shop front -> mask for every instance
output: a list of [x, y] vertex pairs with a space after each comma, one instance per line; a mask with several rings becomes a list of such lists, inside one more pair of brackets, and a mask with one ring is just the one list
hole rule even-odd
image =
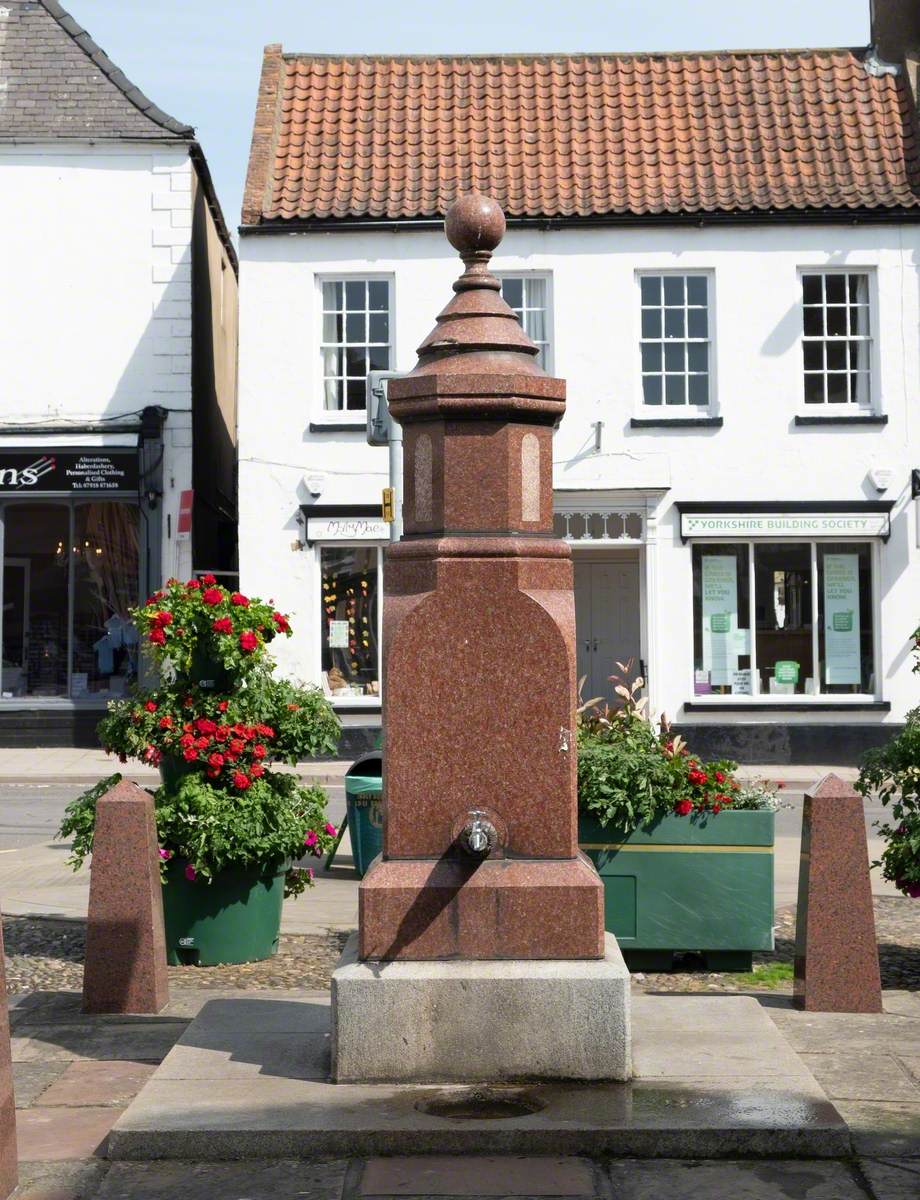
[[891, 501], [866, 501], [855, 503], [733, 506], [679, 503], [681, 542], [692, 558], [692, 674], [685, 682], [683, 712], [690, 715], [694, 741], [749, 760], [840, 761], [845, 749], [847, 761], [887, 736], [882, 722], [892, 707], [884, 689], [885, 675], [881, 632], [885, 549], [891, 534]]
[[148, 551], [148, 521], [141, 520], [139, 451], [136, 440], [133, 446], [83, 446], [0, 449], [0, 542], [3, 558], [0, 640], [2, 647], [2, 679], [0, 683], [0, 722], [7, 745], [12, 727], [25, 725], [22, 710], [88, 710], [87, 721], [94, 724], [106, 700], [124, 694], [139, 673], [138, 639], [129, 612], [137, 604]]

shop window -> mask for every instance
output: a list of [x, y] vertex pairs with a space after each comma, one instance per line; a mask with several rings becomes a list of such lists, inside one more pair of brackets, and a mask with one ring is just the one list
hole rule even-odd
[[819, 620], [819, 658], [823, 691], [832, 694], [871, 693], [875, 690], [874, 667], [874, 641], [870, 549], [868, 545], [820, 545], [817, 549]]
[[870, 362], [871, 342], [868, 274], [863, 272], [810, 272], [802, 275], [803, 301], [803, 340], [804, 398], [807, 405], [851, 405], [865, 408], [870, 405]]
[[746, 545], [693, 546], [694, 623], [694, 691], [696, 695], [750, 695], [752, 691], [748, 549]]
[[770, 545], [754, 546], [754, 573], [757, 670], [761, 694], [813, 694], [817, 691], [814, 668], [813, 645], [811, 548], [809, 544]]
[[650, 274], [640, 276], [641, 316], [641, 361], [643, 404], [655, 407], [704, 408], [709, 406], [711, 391], [711, 359], [709, 297], [709, 280], [706, 274]]
[[391, 322], [390, 283], [386, 280], [352, 279], [326, 280], [322, 285], [322, 340], [321, 347], [325, 409], [331, 411], [364, 410], [366, 405], [366, 380], [370, 371], [391, 369]]
[[357, 697], [379, 697], [379, 645], [378, 600], [380, 568], [380, 551], [375, 547], [323, 546], [320, 551], [321, 573], [321, 652], [324, 690], [335, 700], [347, 702]]
[[138, 511], [135, 505], [107, 502], [80, 504], [75, 507], [73, 551], [73, 624], [71, 692], [75, 699], [102, 693], [110, 696], [122, 694], [137, 675], [138, 637], [128, 611], [136, 602], [138, 583]]
[[537, 361], [544, 370], [550, 371], [549, 350], [548, 280], [544, 277], [533, 275], [502, 275], [500, 279], [502, 297], [513, 311], [530, 338], [538, 348]]
[[871, 546], [867, 544], [795, 542], [693, 545], [694, 629], [694, 691], [695, 695], [761, 696], [874, 695], [875, 689]]
[[7, 699], [23, 697], [105, 698], [123, 694], [137, 674], [137, 635], [128, 614], [138, 599], [139, 562], [138, 543], [138, 512], [137, 505], [108, 501], [71, 505], [64, 503], [8, 503], [3, 506], [2, 696]]

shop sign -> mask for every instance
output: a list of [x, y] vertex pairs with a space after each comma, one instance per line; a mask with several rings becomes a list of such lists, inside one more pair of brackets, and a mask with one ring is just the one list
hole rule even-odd
[[139, 471], [137, 449], [127, 448], [123, 451], [94, 449], [39, 452], [0, 449], [0, 494], [87, 493], [129, 492], [137, 493], [139, 486]]
[[387, 522], [378, 518], [336, 517], [338, 518], [307, 518], [307, 542], [328, 541], [336, 542], [349, 541], [389, 541], [389, 526]]
[[681, 538], [720, 537], [821, 537], [888, 536], [890, 531], [888, 512], [792, 513], [681, 513]]

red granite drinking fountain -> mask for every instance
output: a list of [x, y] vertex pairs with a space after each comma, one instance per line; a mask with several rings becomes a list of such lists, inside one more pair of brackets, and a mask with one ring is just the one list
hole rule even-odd
[[506, 228], [496, 202], [475, 193], [461, 197], [448, 212], [445, 232], [466, 266], [410, 374], [389, 384], [390, 409], [404, 433], [403, 538], [386, 552], [384, 612], [384, 848], [359, 887], [359, 938], [350, 943], [333, 978], [333, 1073], [338, 1080], [466, 1080], [563, 1077], [623, 1079], [629, 1076], [628, 974], [615, 940], [604, 932], [602, 882], [577, 845], [575, 713], [576, 667], [573, 579], [569, 546], [553, 536], [552, 481], [553, 433], [565, 410], [565, 384], [542, 371], [535, 348], [503, 298], [488, 263]]

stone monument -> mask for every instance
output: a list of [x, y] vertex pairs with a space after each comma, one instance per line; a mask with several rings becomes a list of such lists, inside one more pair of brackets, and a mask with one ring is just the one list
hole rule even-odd
[[165, 933], [153, 795], [132, 782], [123, 779], [97, 801], [87, 924], [82, 1008], [89, 1013], [156, 1014], [168, 1004], [168, 982]]
[[835, 774], [827, 774], [804, 797], [796, 927], [794, 999], [797, 1006], [809, 1011], [873, 1013], [882, 1012], [880, 971], [871, 886], [863, 797]]
[[404, 434], [403, 538], [386, 552], [384, 610], [384, 847], [359, 888], [359, 933], [333, 977], [333, 1075], [340, 1080], [469, 1080], [554, 1077], [626, 1079], [630, 1072], [628, 973], [615, 939], [605, 934], [602, 881], [577, 846], [575, 711], [576, 663], [572, 564], [569, 547], [553, 535], [553, 432], [565, 410], [565, 383], [547, 376], [536, 361], [537, 350], [504, 300], [487, 264], [505, 232], [504, 216], [495, 201], [474, 193], [461, 197], [448, 212], [445, 232], [466, 265], [411, 374], [390, 383], [390, 410]]

